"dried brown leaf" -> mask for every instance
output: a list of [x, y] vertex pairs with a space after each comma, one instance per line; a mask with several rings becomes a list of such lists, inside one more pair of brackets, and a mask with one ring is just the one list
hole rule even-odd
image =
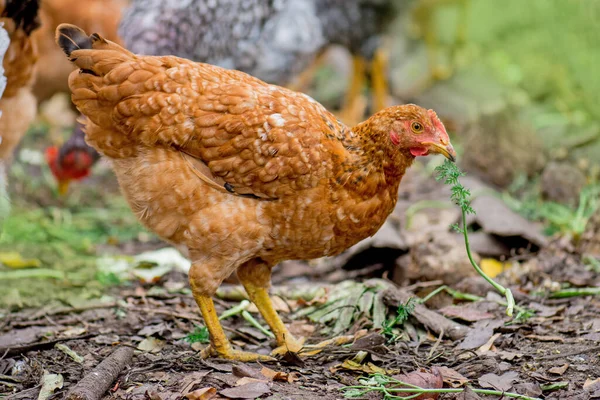
[[214, 387], [203, 387], [205, 388], [198, 389], [185, 395], [185, 397], [189, 400], [208, 400], [212, 398], [216, 395], [217, 391]]
[[458, 400], [481, 400], [481, 397], [476, 394], [468, 385], [463, 392], [459, 395]]
[[[412, 373], [395, 375], [394, 378], [406, 383], [429, 389], [439, 389], [443, 387], [443, 375], [437, 367], [433, 367], [430, 372], [423, 370], [410, 372]], [[425, 393], [415, 398], [417, 400], [435, 400], [439, 397], [440, 393]], [[410, 393], [406, 393], [407, 397]]]
[[260, 380], [262, 377], [260, 370], [257, 369], [244, 364], [241, 364], [237, 365], [233, 365], [232, 368], [232, 374], [238, 377], [248, 377]]
[[281, 371], [275, 371], [266, 367], [262, 367], [261, 374], [270, 380], [277, 381], [284, 381], [289, 383], [293, 383], [294, 381], [299, 379], [299, 374], [295, 372], [288, 373]]
[[493, 388], [497, 390], [506, 391], [510, 390], [514, 381], [518, 379], [518, 373], [513, 371], [509, 371], [502, 375], [498, 375], [491, 373], [486, 374], [480, 377], [478, 381], [481, 386], [485, 388]]
[[567, 363], [559, 367], [553, 367], [548, 370], [549, 373], [552, 374], [559, 375], [559, 376], [564, 374], [567, 370], [569, 366], [569, 364]]
[[222, 390], [219, 393], [224, 396], [229, 398], [238, 399], [254, 399], [271, 392], [271, 390], [268, 384], [263, 382], [255, 382], [243, 385]]
[[457, 388], [462, 386], [470, 380], [465, 377], [454, 369], [442, 366], [437, 368], [442, 375], [444, 383], [448, 384], [453, 388]]
[[501, 336], [501, 333], [496, 333], [483, 345], [479, 348], [476, 351], [477, 354], [482, 355], [486, 353], [491, 350], [496, 339]]
[[532, 335], [528, 335], [524, 336], [526, 338], [539, 341], [546, 342], [554, 342], [552, 341], [560, 342], [564, 342], [564, 338], [559, 336], [547, 335], [548, 336], [542, 335], [530, 334]]
[[236, 381], [235, 387], [236, 386], [241, 386], [252, 383], [267, 383], [267, 380], [263, 379], [259, 379], [248, 377], [243, 377]]
[[600, 390], [600, 378], [593, 379], [588, 378], [583, 385], [583, 389], [588, 392], [594, 392]]

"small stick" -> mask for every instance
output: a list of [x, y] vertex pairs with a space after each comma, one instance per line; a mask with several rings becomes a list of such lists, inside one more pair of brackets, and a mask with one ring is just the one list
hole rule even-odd
[[100, 400], [121, 372], [132, 360], [134, 350], [130, 347], [123, 346], [116, 349], [109, 357], [105, 359], [68, 392], [65, 400]]

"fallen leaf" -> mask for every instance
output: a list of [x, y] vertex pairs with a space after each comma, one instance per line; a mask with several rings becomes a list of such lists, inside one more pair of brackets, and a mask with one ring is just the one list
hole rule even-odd
[[199, 389], [198, 389], [185, 395], [185, 397], [189, 400], [208, 400], [212, 398], [216, 395], [216, 389], [212, 387], [207, 387]]
[[501, 333], [496, 333], [483, 345], [479, 348], [476, 351], [477, 354], [482, 355], [490, 351], [496, 339], [501, 336]]
[[64, 353], [73, 359], [73, 361], [77, 362], [77, 363], [81, 364], [84, 362], [84, 358], [78, 354], [73, 350], [66, 345], [62, 343], [58, 343], [55, 345], [55, 349], [56, 348]]
[[[525, 239], [539, 247], [543, 247], [547, 244], [548, 240], [542, 233], [538, 225], [526, 219], [509, 208], [503, 200], [493, 195], [483, 195], [475, 197], [471, 204], [476, 213], [473, 218], [481, 227], [484, 232], [502, 237], [512, 237], [519, 236]], [[482, 183], [471, 177], [465, 177], [462, 182], [467, 187], [472, 191], [479, 190], [492, 189], [490, 187]]]
[[476, 394], [468, 385], [464, 390], [459, 396], [458, 399], [461, 400], [481, 400], [481, 397]]
[[588, 392], [594, 392], [600, 390], [600, 378], [593, 379], [588, 378], [583, 385], [583, 389]]
[[315, 330], [315, 326], [311, 324], [307, 324], [306, 322], [299, 320], [294, 320], [287, 328], [294, 337], [311, 337]]
[[[395, 375], [392, 377], [405, 383], [418, 386], [422, 388], [433, 389], [439, 389], [443, 387], [443, 375], [437, 367], [432, 367], [431, 372], [421, 371], [414, 371], [408, 374], [403, 374]], [[440, 394], [438, 393], [426, 393], [414, 398], [417, 400], [434, 400], [438, 398]], [[411, 393], [403, 393], [407, 396]]]
[[529, 308], [535, 311], [535, 317], [541, 317], [546, 318], [554, 316], [565, 309], [565, 306], [548, 306], [533, 302], [528, 304], [528, 308]]
[[548, 370], [549, 373], [557, 375], [563, 375], [567, 370], [569, 366], [569, 364], [567, 363], [560, 367], [553, 367]]
[[182, 380], [180, 387], [181, 387], [180, 393], [185, 394], [191, 391], [194, 386], [201, 383], [204, 377], [210, 373], [210, 371], [206, 370], [204, 371], [196, 371], [186, 374]]
[[50, 374], [45, 371], [42, 380], [42, 386], [39, 394], [37, 400], [45, 400], [51, 397], [55, 390], [63, 387], [63, 376], [60, 374]]
[[523, 395], [535, 398], [539, 398], [543, 393], [543, 392], [539, 384], [534, 382], [524, 382], [522, 383], [518, 383], [513, 386], [514, 390], [515, 391], [520, 394]]
[[531, 335], [527, 335], [523, 337], [530, 339], [545, 342], [552, 342], [554, 341], [563, 343], [565, 339], [559, 336], [554, 336], [550, 335], [548, 336], [532, 334]]
[[254, 399], [271, 392], [271, 390], [268, 384], [263, 382], [256, 382], [250, 383], [244, 385], [226, 389], [220, 391], [219, 393], [224, 396], [229, 398], [238, 399]]
[[66, 337], [73, 337], [82, 335], [88, 331], [85, 328], [81, 327], [71, 327], [62, 332], [61, 334]]
[[240, 364], [238, 365], [233, 365], [232, 367], [232, 371], [233, 375], [234, 375], [241, 378], [246, 377], [248, 377], [260, 380], [263, 376], [261, 375], [261, 371], [260, 371], [256, 368], [254, 368], [244, 364]]
[[142, 336], [150, 336], [154, 335], [158, 333], [159, 335], [164, 337], [164, 333], [165, 331], [169, 331], [169, 329], [166, 324], [163, 321], [162, 323], [151, 325], [146, 326], [137, 332], [137, 335]]
[[332, 370], [335, 371], [342, 369], [350, 370], [355, 371], [361, 371], [368, 374], [373, 374], [378, 373], [383, 374], [387, 374], [390, 372], [370, 362], [363, 364], [356, 362], [352, 360], [345, 360], [342, 364], [332, 367]]
[[291, 372], [289, 373], [281, 371], [275, 371], [266, 367], [262, 367], [261, 374], [267, 378], [274, 381], [285, 381], [289, 383], [293, 383], [295, 381], [299, 379], [299, 374], [296, 372]]
[[383, 345], [387, 342], [384, 336], [378, 333], [372, 333], [358, 339], [354, 342], [350, 348], [352, 350], [359, 351], [364, 350], [362, 351], [377, 352], [381, 352]]
[[459, 344], [458, 348], [464, 350], [468, 350], [478, 348], [487, 343], [493, 335], [495, 329], [503, 325], [503, 321], [499, 319], [493, 320], [487, 320], [479, 321], [475, 324], [471, 330], [469, 330], [463, 341]]
[[159, 353], [165, 345], [166, 343], [165, 341], [154, 337], [148, 337], [138, 344], [137, 349], [146, 352], [155, 353]]
[[523, 353], [516, 353], [508, 351], [501, 350], [496, 353], [502, 360], [511, 361], [516, 358], [520, 358], [523, 357]]
[[453, 388], [457, 388], [462, 386], [470, 380], [465, 377], [454, 369], [442, 366], [437, 368], [442, 375], [444, 383], [446, 383]]
[[451, 318], [455, 318], [460, 319], [464, 321], [471, 322], [475, 322], [481, 320], [494, 318], [493, 314], [475, 309], [473, 306], [456, 306], [452, 305], [443, 308], [439, 310], [444, 316]]
[[510, 390], [514, 381], [518, 379], [518, 373], [513, 371], [509, 371], [502, 375], [498, 375], [491, 373], [486, 374], [482, 376], [478, 379], [480, 386], [487, 388], [493, 388], [497, 390], [506, 391]]
[[236, 381], [235, 386], [241, 386], [252, 383], [267, 383], [267, 380], [263, 379], [259, 379], [248, 377], [243, 377]]

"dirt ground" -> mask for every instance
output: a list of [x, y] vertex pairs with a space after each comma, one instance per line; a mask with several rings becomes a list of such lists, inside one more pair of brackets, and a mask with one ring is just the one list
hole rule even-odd
[[[455, 340], [424, 334], [416, 322], [408, 338], [394, 343], [387, 342], [379, 333], [372, 331], [371, 342], [358, 341], [350, 347], [329, 347], [316, 356], [297, 361], [292, 359], [262, 364], [240, 364], [214, 359], [202, 360], [183, 338], [201, 321], [191, 295], [173, 293], [151, 294], [157, 287], [137, 285], [114, 291], [116, 302], [101, 303], [78, 310], [65, 308], [21, 311], [11, 314], [2, 323], [0, 346], [3, 357], [0, 363], [0, 390], [11, 399], [34, 399], [38, 396], [42, 374], [61, 374], [65, 384], [49, 399], [58, 399], [120, 345], [137, 347], [147, 337], [156, 339], [158, 344], [147, 351], [136, 351], [131, 364], [126, 366], [103, 399], [180, 399], [181, 395], [205, 387], [215, 388], [226, 398], [304, 399], [343, 399], [341, 387], [356, 384], [363, 372], [342, 367], [343, 362], [354, 357], [361, 350], [369, 353], [361, 365], [371, 364], [394, 373], [407, 373], [421, 369], [430, 371], [434, 367], [445, 367], [462, 376], [457, 382], [467, 381], [475, 387], [489, 387], [547, 399], [586, 399], [600, 397], [600, 353], [600, 301], [593, 297], [533, 301], [523, 294], [519, 303], [539, 312], [524, 322], [510, 322], [503, 315], [503, 308], [494, 302], [485, 301], [458, 307], [463, 317], [479, 321], [465, 324], [470, 328], [466, 338]], [[269, 354], [269, 340], [259, 340], [260, 332], [248, 327], [240, 317], [223, 323], [233, 340], [248, 350]], [[234, 388], [244, 376], [259, 377], [258, 393], [227, 395], [226, 389]], [[263, 366], [286, 373], [284, 380], [271, 381], [259, 374]], [[177, 286], [185, 281], [184, 274], [171, 274], [158, 285]], [[55, 346], [62, 343], [83, 358], [78, 362]], [[542, 392], [541, 386], [565, 381], [560, 390]], [[299, 335], [307, 325], [296, 320], [291, 325]], [[219, 301], [219, 312], [237, 303]], [[352, 333], [360, 329], [360, 320], [348, 330]], [[441, 398], [463, 398], [448, 393]], [[379, 398], [373, 395], [362, 398]]]

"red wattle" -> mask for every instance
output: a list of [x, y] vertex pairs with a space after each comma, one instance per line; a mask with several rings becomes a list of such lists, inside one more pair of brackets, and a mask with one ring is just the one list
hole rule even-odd
[[428, 149], [424, 147], [412, 147], [414, 148], [410, 148], [410, 153], [414, 156], [424, 156], [428, 154]]

